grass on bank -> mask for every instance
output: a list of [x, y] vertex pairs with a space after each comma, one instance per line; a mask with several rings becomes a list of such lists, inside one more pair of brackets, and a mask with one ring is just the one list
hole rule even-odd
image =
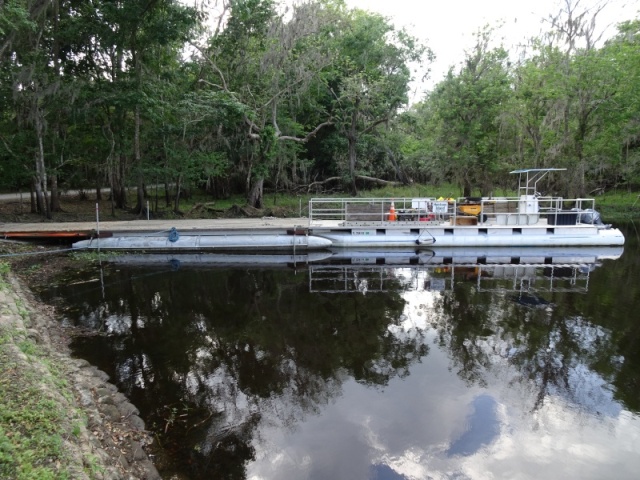
[[[298, 194], [282, 192], [264, 192], [264, 209], [266, 214], [273, 212], [284, 213], [290, 216], [307, 216], [309, 201], [313, 198], [350, 198], [349, 192], [341, 192], [333, 194]], [[459, 196], [458, 188], [451, 185], [434, 186], [415, 184], [407, 187], [387, 187], [369, 190], [361, 190], [358, 195], [359, 198], [403, 198], [426, 197], [455, 197]], [[211, 212], [226, 212], [234, 207], [241, 207], [246, 205], [246, 197], [241, 195], [235, 195], [222, 199], [214, 199], [199, 191], [193, 191], [191, 196], [180, 201], [180, 213], [185, 215]], [[181, 217], [173, 211], [174, 205], [166, 205], [164, 197], [157, 202], [152, 194], [149, 199], [149, 206], [152, 215], [158, 213], [164, 218]], [[133, 192], [129, 192], [129, 205], [135, 205], [136, 199]], [[198, 206], [204, 207], [198, 211]], [[107, 212], [104, 213], [106, 219]]]
[[[70, 419], [78, 418], [77, 413], [68, 411], [54, 393], [71, 397], [64, 376], [51, 361], [42, 347], [7, 322], [2, 322], [0, 326], [0, 408], [0, 478], [22, 480], [61, 480], [73, 478], [68, 467], [71, 463], [64, 448], [64, 440], [78, 433], [79, 426], [71, 427]], [[28, 311], [18, 305], [17, 311], [3, 303], [1, 312], [21, 316], [27, 328], [29, 324]], [[0, 290], [5, 296], [10, 287], [6, 279], [8, 268], [6, 263], [0, 263]]]
[[622, 221], [640, 218], [640, 195], [638, 192], [616, 191], [611, 191], [599, 196], [595, 198], [596, 204], [596, 208], [601, 214], [605, 223], [609, 223], [612, 221]]
[[[596, 208], [601, 214], [605, 223], [610, 223], [614, 221], [623, 221], [640, 218], [640, 196], [638, 192], [620, 191], [610, 191], [594, 197]], [[419, 197], [450, 198], [458, 198], [461, 194], [459, 188], [453, 185], [445, 185], [435, 186], [414, 184], [406, 187], [387, 187], [371, 190], [361, 190], [357, 196], [361, 198], [415, 198]], [[264, 206], [267, 213], [275, 209], [279, 214], [283, 212], [289, 216], [299, 216], [304, 217], [308, 215], [308, 205], [310, 200], [320, 196], [310, 194], [298, 195], [279, 193], [266, 193], [264, 197]], [[236, 196], [226, 199], [214, 201], [216, 208], [225, 211], [236, 205], [245, 205], [246, 199], [241, 196]], [[194, 196], [191, 200], [181, 202], [181, 211], [186, 212], [199, 203], [211, 201], [202, 196]], [[493, 196], [508, 196], [513, 197], [517, 195], [516, 190], [498, 190], [493, 192]], [[350, 198], [346, 192], [334, 195], [322, 195], [319, 197], [331, 197]], [[480, 196], [480, 191], [472, 192], [472, 196]]]

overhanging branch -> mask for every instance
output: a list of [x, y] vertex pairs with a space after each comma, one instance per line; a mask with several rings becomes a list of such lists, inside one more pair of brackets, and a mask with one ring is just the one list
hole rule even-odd
[[303, 138], [291, 136], [281, 135], [283, 136], [278, 136], [278, 140], [282, 140], [293, 141], [301, 143], [306, 143], [312, 138], [323, 128], [330, 125], [332, 125], [335, 123], [330, 119], [318, 125], [315, 129], [310, 132]]

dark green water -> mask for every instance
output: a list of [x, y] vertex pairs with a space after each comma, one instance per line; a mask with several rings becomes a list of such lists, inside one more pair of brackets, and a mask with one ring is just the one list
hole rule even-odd
[[522, 252], [507, 254], [507, 265], [491, 265], [491, 258], [481, 258], [479, 265], [458, 264], [455, 257], [433, 263], [429, 251], [394, 260], [364, 255], [304, 265], [189, 266], [186, 261], [147, 266], [130, 263], [107, 264], [65, 280], [41, 293], [44, 299], [60, 306], [67, 322], [101, 334], [79, 337], [73, 344], [74, 354], [102, 368], [141, 411], [141, 415], [163, 446], [157, 465], [165, 479], [175, 474], [194, 479], [334, 479], [637, 478], [640, 465], [640, 265], [637, 225], [625, 226], [627, 242], [620, 258], [586, 262], [593, 252], [579, 248], [573, 256], [583, 260], [554, 263], [544, 257], [538, 267], [508, 264], [522, 257]]

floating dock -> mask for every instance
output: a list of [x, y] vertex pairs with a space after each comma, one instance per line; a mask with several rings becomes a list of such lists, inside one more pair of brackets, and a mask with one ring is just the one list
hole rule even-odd
[[159, 220], [108, 221], [94, 222], [51, 222], [29, 223], [0, 223], [0, 236], [4, 238], [41, 238], [72, 237], [95, 238], [98, 234], [108, 236], [129, 235], [159, 233], [168, 233], [173, 227], [185, 234], [189, 232], [200, 234], [223, 234], [227, 232], [282, 232], [308, 225], [308, 218], [285, 218], [263, 217], [258, 218]]
[[74, 248], [82, 249], [129, 250], [147, 250], [151, 251], [180, 250], [200, 251], [205, 250], [285, 250], [289, 251], [325, 249], [331, 245], [331, 241], [309, 235], [308, 218], [283, 218], [263, 217], [258, 218], [117, 221], [98, 222], [74, 222], [10, 223], [0, 224], [0, 236], [6, 239], [33, 240], [68, 240], [74, 242]]
[[620, 230], [602, 222], [591, 198], [567, 199], [555, 196], [543, 196], [537, 192], [537, 184], [547, 173], [564, 169], [528, 169], [511, 172], [520, 176], [519, 195], [514, 197], [489, 197], [449, 199], [424, 197], [399, 198], [316, 198], [309, 201], [308, 218], [282, 218], [268, 217], [256, 218], [128, 221], [124, 222], [9, 224], [0, 224], [0, 236], [23, 239], [66, 238], [77, 240], [72, 247], [80, 249], [158, 252], [163, 251], [225, 251], [264, 252], [272, 250], [293, 253], [331, 248], [362, 249], [453, 247], [458, 248], [517, 247], [566, 247], [623, 246], [625, 239]]

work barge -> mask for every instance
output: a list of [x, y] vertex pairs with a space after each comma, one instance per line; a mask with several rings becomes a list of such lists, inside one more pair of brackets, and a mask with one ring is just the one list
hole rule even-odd
[[0, 225], [0, 234], [8, 238], [43, 238], [48, 234], [74, 239], [73, 248], [82, 249], [160, 252], [195, 251], [238, 252], [275, 251], [298, 252], [331, 249], [423, 247], [549, 247], [620, 246], [624, 244], [624, 236], [620, 230], [602, 222], [593, 198], [567, 198], [541, 195], [537, 190], [538, 183], [547, 173], [564, 169], [528, 169], [514, 171], [519, 177], [518, 195], [513, 197], [443, 198], [422, 197], [402, 198], [312, 198], [308, 205], [308, 216], [290, 219], [267, 217], [249, 219], [155, 220], [127, 222], [109, 222], [56, 224]]

